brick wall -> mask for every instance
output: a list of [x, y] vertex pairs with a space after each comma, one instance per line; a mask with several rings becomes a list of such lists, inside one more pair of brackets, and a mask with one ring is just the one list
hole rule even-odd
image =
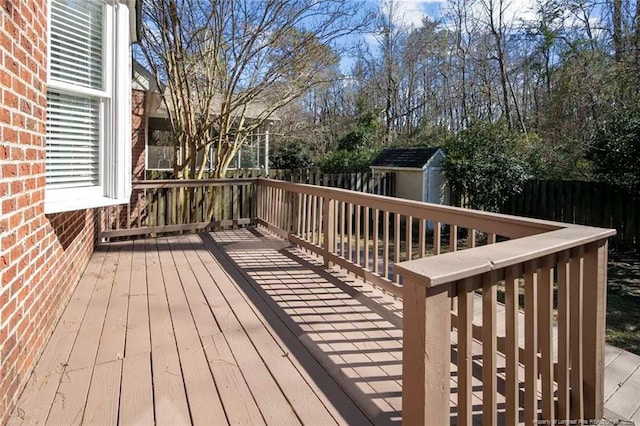
[[91, 210], [52, 215], [44, 215], [45, 155], [46, 76], [47, 0], [0, 0], [0, 142], [0, 277], [0, 425], [6, 421], [32, 369], [62, 312], [93, 250], [95, 238], [95, 212]]

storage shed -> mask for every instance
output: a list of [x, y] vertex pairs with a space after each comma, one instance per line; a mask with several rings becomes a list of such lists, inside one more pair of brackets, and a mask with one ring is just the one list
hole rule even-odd
[[445, 177], [442, 172], [442, 162], [445, 157], [444, 151], [438, 147], [417, 147], [415, 148], [391, 148], [383, 150], [372, 162], [371, 167], [373, 173], [395, 172], [395, 193], [397, 197], [402, 198], [439, 204], [448, 204], [449, 200]]

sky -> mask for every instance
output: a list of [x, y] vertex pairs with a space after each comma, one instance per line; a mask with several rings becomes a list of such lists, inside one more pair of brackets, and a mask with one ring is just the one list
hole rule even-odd
[[[437, 21], [443, 19], [443, 15], [447, 12], [448, 0], [432, 0], [428, 1], [418, 0], [394, 0], [398, 11], [397, 15], [398, 23], [408, 27], [418, 27], [421, 23], [423, 18], [427, 16], [432, 19]], [[529, 20], [535, 17], [535, 9], [537, 0], [504, 0], [507, 5], [507, 9], [505, 13], [505, 19], [509, 22], [519, 22], [523, 20]], [[375, 52], [377, 48], [377, 42], [375, 34], [366, 34], [362, 36], [363, 41], [368, 44], [370, 49]], [[342, 72], [349, 73], [351, 67], [354, 62], [354, 58], [347, 56], [343, 56], [341, 63]], [[366, 0], [366, 5], [372, 9], [376, 10], [388, 0]], [[476, 5], [480, 0], [475, 0]], [[474, 7], [480, 8], [480, 5]]]

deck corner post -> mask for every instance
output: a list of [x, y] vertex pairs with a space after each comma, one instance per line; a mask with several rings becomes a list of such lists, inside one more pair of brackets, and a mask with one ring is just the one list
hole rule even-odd
[[594, 420], [600, 420], [604, 414], [604, 358], [605, 336], [606, 302], [607, 268], [608, 245], [607, 240], [602, 240], [588, 246], [585, 251], [584, 272], [584, 323], [583, 340], [584, 362], [583, 366], [585, 419]]
[[330, 267], [329, 255], [335, 252], [336, 219], [335, 221], [336, 210], [335, 205], [335, 200], [328, 197], [326, 197], [322, 205], [322, 224], [324, 247], [324, 267], [326, 268]]
[[403, 277], [403, 359], [402, 422], [406, 425], [438, 425], [450, 423], [450, 408], [451, 316], [450, 285], [444, 285], [431, 288], [427, 288], [423, 282]]

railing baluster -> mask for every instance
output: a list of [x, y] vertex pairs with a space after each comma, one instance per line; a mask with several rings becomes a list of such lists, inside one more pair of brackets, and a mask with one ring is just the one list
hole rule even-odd
[[539, 315], [538, 314], [539, 334], [539, 348], [541, 356], [540, 363], [541, 382], [542, 390], [541, 394], [542, 398], [542, 419], [553, 422], [555, 417], [554, 410], [553, 349], [553, 268], [550, 266], [554, 261], [548, 257], [541, 266], [538, 275]]
[[[394, 215], [394, 264], [398, 264], [400, 260], [400, 247], [401, 243], [400, 238], [400, 223], [401, 219], [400, 214], [396, 213]], [[399, 275], [394, 273], [394, 282], [397, 283], [399, 282]]]
[[441, 229], [442, 225], [441, 222], [434, 222], [434, 245], [433, 249], [434, 251], [434, 255], [440, 255], [441, 253]]
[[457, 346], [458, 345], [457, 355], [458, 403], [458, 413], [457, 424], [469, 426], [472, 424], [473, 402], [473, 352], [472, 348], [473, 342], [474, 292], [474, 288], [482, 286], [479, 277], [474, 277], [463, 280], [459, 282], [460, 287], [457, 291], [458, 295]]
[[304, 206], [303, 208], [304, 200], [304, 196], [301, 192], [297, 194], [298, 204], [298, 212], [296, 230], [296, 235], [299, 237], [303, 236], [302, 235], [303, 230], [304, 214]]
[[[328, 198], [324, 199], [322, 208], [323, 232], [324, 236], [323, 237], [324, 248], [327, 254], [333, 254], [335, 250], [336, 222], [335, 223], [336, 211], [335, 201]], [[325, 268], [331, 267], [328, 256], [324, 256], [324, 264]]]
[[240, 202], [239, 191], [239, 186], [237, 185], [233, 185], [231, 186], [233, 201], [232, 200], [233, 213], [233, 217], [232, 218], [233, 222], [233, 226], [236, 227], [241, 216], [240, 213], [240, 205], [239, 200]]
[[426, 255], [426, 250], [425, 246], [426, 240], [426, 231], [425, 220], [420, 218], [419, 222], [419, 226], [418, 235], [419, 233], [418, 248], [419, 258], [424, 258]]
[[560, 254], [557, 267], [558, 273], [558, 302], [557, 306], [558, 316], [558, 375], [557, 379], [558, 387], [558, 407], [557, 418], [559, 422], [563, 421], [567, 422], [570, 418], [570, 382], [569, 369], [570, 345], [569, 314], [571, 309], [569, 292], [570, 274], [569, 260], [570, 254], [567, 250]]
[[482, 279], [482, 371], [482, 386], [483, 414], [482, 418], [483, 424], [492, 425], [497, 424], [497, 340], [496, 311], [497, 303], [496, 270], [483, 274]]
[[278, 198], [279, 218], [279, 225], [281, 229], [286, 230], [287, 213], [286, 204], [286, 193], [284, 189], [280, 189]]
[[538, 333], [537, 329], [538, 325], [537, 315], [538, 311], [537, 307], [538, 301], [537, 270], [537, 266], [535, 261], [528, 261], [525, 266], [524, 283], [525, 281], [525, 358], [524, 362], [525, 366], [525, 402], [524, 400], [525, 412], [524, 414], [525, 424], [532, 424], [538, 420], [538, 401], [537, 397], [538, 387], [538, 379], [537, 356], [538, 352], [537, 339]]
[[468, 248], [472, 248], [476, 247], [476, 236], [475, 229], [471, 228], [467, 228], [467, 246]]
[[450, 238], [449, 243], [449, 252], [453, 252], [457, 251], [457, 229], [458, 229], [457, 225], [450, 224], [450, 228], [449, 233], [450, 233], [449, 238]]
[[361, 252], [360, 254], [361, 246], [361, 240], [360, 242], [361, 232], [360, 228], [361, 224], [361, 205], [354, 205], [355, 209], [355, 258], [354, 260], [356, 264], [361, 265]]
[[313, 195], [309, 195], [306, 201], [307, 213], [306, 230], [305, 237], [304, 237], [306, 241], [310, 241], [310, 239], [312, 231], [312, 221], [313, 199]]
[[517, 265], [506, 268], [505, 273], [505, 337], [506, 345], [505, 349], [506, 367], [505, 400], [506, 404], [505, 417], [505, 423], [510, 426], [519, 424], [519, 315], [519, 269]]
[[143, 195], [141, 191], [137, 191], [137, 205], [136, 203], [137, 211], [137, 224], [138, 228], [142, 228], [142, 224], [143, 208], [144, 208], [143, 203]]
[[385, 278], [389, 278], [389, 217], [389, 213], [386, 209], [383, 213], [383, 273]]
[[348, 256], [347, 258], [351, 261], [353, 261], [353, 240], [352, 236], [353, 230], [353, 204], [348, 202], [347, 215], [347, 236]]
[[406, 260], [412, 260], [412, 232], [413, 220], [412, 216], [407, 216], [406, 219], [406, 224], [405, 228], [406, 234], [405, 238], [406, 238], [405, 248], [406, 254]]
[[379, 234], [378, 236], [379, 230], [379, 210], [374, 208], [373, 213], [373, 224], [372, 228], [373, 236], [373, 269], [374, 273], [379, 274]]
[[364, 256], [363, 265], [365, 269], [371, 270], [369, 263], [370, 263], [369, 245], [370, 231], [370, 208], [366, 206], [364, 208]]
[[344, 201], [339, 202], [339, 212], [340, 220], [339, 218], [340, 230], [340, 253], [341, 257], [346, 258], [345, 247], [345, 229], [346, 225], [345, 220], [345, 212], [346, 206]]
[[125, 229], [130, 229], [131, 225], [131, 216], [132, 218], [131, 211], [131, 204], [130, 202], [126, 204], [127, 213], [126, 223], [124, 225]]
[[570, 261], [570, 296], [571, 300], [570, 327], [571, 366], [570, 371], [571, 395], [570, 408], [572, 419], [584, 419], [583, 367], [583, 325], [584, 317], [583, 313], [584, 309], [583, 291], [584, 283], [584, 246], [580, 246], [572, 251], [572, 255]]
[[316, 241], [317, 231], [317, 223], [318, 216], [317, 212], [318, 202], [318, 198], [317, 196], [313, 196], [311, 206], [312, 213], [311, 228], [310, 242], [313, 243], [317, 242]]
[[317, 207], [318, 215], [318, 230], [317, 235], [316, 244], [320, 246], [323, 242], [323, 226], [324, 222], [323, 217], [324, 210], [323, 203], [323, 197], [317, 197], [317, 201], [318, 203]]

